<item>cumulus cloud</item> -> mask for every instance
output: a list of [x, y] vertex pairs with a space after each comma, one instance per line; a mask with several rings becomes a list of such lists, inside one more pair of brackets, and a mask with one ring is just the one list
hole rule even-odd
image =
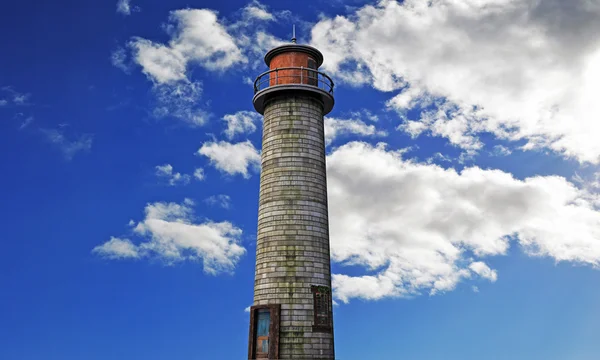
[[107, 242], [94, 248], [92, 252], [100, 256], [111, 259], [138, 258], [154, 257], [162, 260], [167, 264], [173, 264], [185, 260], [202, 261], [205, 273], [216, 274], [222, 272], [231, 272], [235, 267], [241, 256], [245, 254], [245, 250], [238, 242], [243, 231], [229, 222], [213, 222], [209, 220], [200, 223], [195, 219], [192, 200], [186, 199], [182, 204], [160, 202], [149, 204], [145, 207], [145, 218], [136, 224], [132, 233], [140, 239], [139, 243], [135, 244], [128, 239], [112, 238]]
[[470, 270], [481, 277], [487, 279], [492, 282], [495, 282], [497, 279], [497, 271], [492, 269], [486, 264], [484, 262], [478, 261], [479, 262], [474, 262], [469, 265]]
[[140, 254], [137, 247], [128, 239], [124, 239], [113, 237], [105, 243], [101, 245], [95, 247], [91, 252], [105, 258], [112, 259], [140, 258]]
[[71, 160], [77, 153], [91, 150], [93, 139], [91, 135], [87, 134], [76, 136], [75, 139], [70, 139], [65, 136], [63, 132], [55, 129], [40, 129], [40, 131], [46, 138], [49, 142], [55, 145], [60, 149], [67, 160]]
[[333, 284], [336, 298], [347, 303], [351, 298], [376, 299], [428, 293], [434, 294], [454, 289], [460, 281], [479, 277], [494, 282], [499, 275], [485, 263], [486, 258], [505, 254], [512, 244], [519, 244], [528, 255], [600, 267], [600, 204], [598, 196], [578, 187], [559, 176], [537, 176], [519, 180], [507, 172], [470, 167], [460, 172], [429, 164], [402, 159], [402, 151], [387, 150], [384, 144], [374, 146], [358, 141], [340, 147], [327, 157], [332, 260], [365, 267], [365, 275], [333, 274]]
[[377, 130], [374, 125], [368, 125], [361, 120], [355, 119], [340, 119], [327, 117], [324, 121], [324, 129], [326, 145], [330, 145], [337, 137], [350, 134], [365, 136], [387, 136], [387, 132], [381, 130]]
[[241, 142], [233, 144], [223, 141], [218, 142], [210, 142], [204, 143], [197, 153], [199, 155], [205, 156], [209, 158], [212, 165], [214, 165], [217, 169], [230, 175], [240, 174], [245, 178], [249, 178], [250, 174], [249, 169], [253, 169], [258, 170], [260, 165], [261, 157], [259, 152], [250, 141]]
[[[595, 137], [600, 131], [600, 103], [595, 99], [600, 91], [600, 42], [596, 35], [600, 30], [600, 7], [596, 1], [576, 0], [566, 2], [559, 0], [465, 0], [403, 1], [383, 0], [374, 5], [366, 5], [347, 16], [324, 17], [313, 27], [311, 44], [322, 50], [325, 56], [324, 69], [335, 74], [338, 79], [350, 79], [356, 85], [369, 84], [382, 91], [402, 91], [387, 104], [400, 113], [405, 122], [401, 128], [414, 135], [429, 134], [448, 138], [454, 145], [475, 151], [481, 148], [479, 134], [489, 132], [502, 139], [525, 142], [524, 150], [548, 148], [567, 157], [572, 157], [582, 162], [600, 163], [600, 144]], [[418, 115], [413, 118], [406, 118], [409, 111]]]
[[236, 64], [248, 62], [233, 38], [219, 21], [216, 12], [206, 9], [183, 9], [170, 12], [170, 24], [166, 27], [172, 39], [166, 44], [157, 43], [143, 38], [133, 38], [129, 45], [133, 49], [135, 61], [140, 65], [147, 76], [157, 83], [167, 83], [186, 79], [186, 67], [191, 63], [200, 65], [209, 70], [224, 70]]
[[227, 114], [221, 119], [226, 122], [227, 126], [225, 133], [228, 139], [233, 139], [236, 134], [249, 134], [254, 132], [257, 128], [254, 122], [260, 121], [261, 115], [253, 111], [239, 111], [233, 114]]
[[[198, 65], [212, 71], [222, 71], [235, 65], [247, 63], [247, 59], [233, 37], [219, 20], [215, 11], [204, 9], [182, 9], [170, 12], [169, 23], [165, 28], [172, 39], [165, 44], [138, 37], [133, 37], [128, 45], [132, 53], [132, 60], [141, 66], [143, 73], [153, 82], [158, 104], [153, 112], [156, 117], [170, 116], [183, 120], [189, 124], [195, 126], [204, 125], [209, 115], [198, 106], [202, 88], [202, 82], [188, 78], [188, 69], [190, 65]], [[122, 62], [122, 53], [113, 53], [113, 62], [119, 67]]]
[[134, 38], [129, 44], [133, 53], [134, 59], [142, 68], [143, 73], [147, 75], [152, 81], [159, 84], [166, 83], [187, 79], [186, 72], [187, 59], [180, 53], [165, 45], [155, 43], [149, 40], [141, 38]]
[[156, 166], [156, 176], [163, 178], [167, 180], [170, 186], [175, 186], [179, 184], [187, 185], [190, 181], [190, 176], [186, 174], [182, 174], [178, 172], [174, 172], [172, 165], [168, 164]]

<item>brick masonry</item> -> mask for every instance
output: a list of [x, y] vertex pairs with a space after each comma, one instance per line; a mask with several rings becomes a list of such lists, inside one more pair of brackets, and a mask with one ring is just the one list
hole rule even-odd
[[334, 359], [334, 349], [333, 332], [313, 332], [313, 297], [310, 285], [322, 285], [331, 288], [330, 259], [323, 112], [322, 105], [312, 97], [285, 93], [272, 98], [265, 108], [264, 117], [261, 176], [254, 295], [254, 305], [281, 304], [279, 343], [279, 359]]

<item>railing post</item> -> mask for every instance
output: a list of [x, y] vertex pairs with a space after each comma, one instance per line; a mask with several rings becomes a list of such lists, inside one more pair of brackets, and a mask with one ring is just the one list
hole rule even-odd
[[303, 84], [303, 68], [301, 65], [301, 71], [300, 76], [301, 80], [300, 83]]
[[278, 68], [275, 70], [276, 74], [276, 85], [278, 85]]

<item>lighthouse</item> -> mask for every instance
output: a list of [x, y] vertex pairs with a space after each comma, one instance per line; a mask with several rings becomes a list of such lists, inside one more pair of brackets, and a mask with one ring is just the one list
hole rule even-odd
[[327, 190], [324, 127], [324, 117], [334, 107], [333, 80], [318, 69], [323, 63], [323, 54], [313, 47], [296, 43], [295, 36], [291, 43], [276, 47], [267, 52], [264, 59], [269, 70], [258, 76], [255, 81], [253, 102], [255, 110], [264, 116], [263, 129], [255, 276], [253, 305], [250, 310], [248, 359], [334, 359], [334, 334], [333, 325]]

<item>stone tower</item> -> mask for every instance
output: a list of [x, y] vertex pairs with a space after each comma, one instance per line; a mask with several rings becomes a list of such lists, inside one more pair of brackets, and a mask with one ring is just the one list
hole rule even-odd
[[250, 312], [250, 327], [248, 359], [334, 359], [334, 341], [332, 307], [330, 257], [324, 131], [324, 116], [332, 110], [334, 103], [332, 79], [317, 70], [324, 60], [321, 52], [311, 46], [296, 44], [294, 38], [291, 43], [274, 48], [265, 55], [265, 61], [270, 70], [258, 76], [255, 82], [253, 103], [256, 111], [264, 115], [262, 145], [262, 154], [254, 294], [254, 302]]

